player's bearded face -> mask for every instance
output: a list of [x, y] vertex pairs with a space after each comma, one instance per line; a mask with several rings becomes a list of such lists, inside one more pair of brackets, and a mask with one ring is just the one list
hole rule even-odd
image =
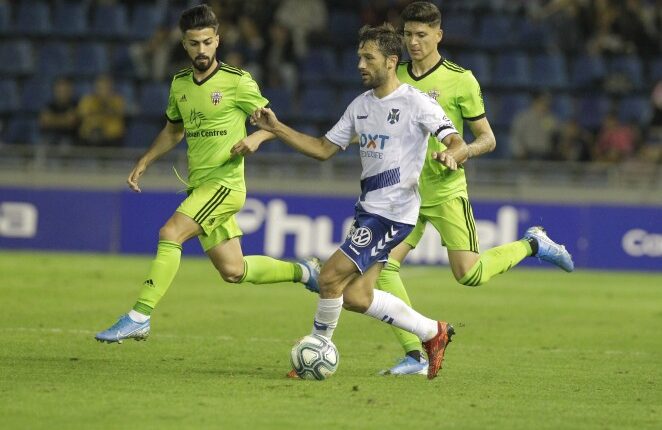
[[216, 50], [219, 44], [219, 37], [213, 28], [206, 28], [202, 29], [187, 30], [183, 42], [184, 47], [192, 61], [192, 63], [196, 70], [200, 72], [206, 72], [214, 63]]
[[387, 59], [379, 50], [374, 42], [368, 41], [358, 49], [359, 61], [358, 68], [361, 75], [362, 84], [369, 88], [376, 88], [382, 85], [387, 79]]

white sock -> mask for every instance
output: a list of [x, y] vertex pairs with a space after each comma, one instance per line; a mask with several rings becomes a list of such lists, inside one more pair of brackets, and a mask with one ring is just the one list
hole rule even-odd
[[429, 340], [437, 334], [437, 321], [428, 318], [417, 312], [400, 299], [386, 292], [379, 290], [374, 290], [374, 296], [371, 304], [365, 314], [379, 320], [395, 326], [416, 335], [423, 341]]
[[145, 315], [132, 309], [128, 314], [129, 317], [135, 322], [139, 323], [143, 323], [149, 320], [151, 316]]
[[338, 322], [342, 308], [343, 300], [342, 296], [335, 299], [319, 299], [313, 327], [312, 334], [318, 334], [331, 339]]
[[310, 271], [307, 266], [304, 265], [300, 263], [297, 263], [301, 266], [302, 270], [302, 276], [300, 282], [303, 283], [307, 283], [310, 278]]

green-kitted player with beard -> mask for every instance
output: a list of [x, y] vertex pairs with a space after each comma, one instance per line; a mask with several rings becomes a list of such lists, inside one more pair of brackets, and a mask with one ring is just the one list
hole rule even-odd
[[255, 151], [261, 142], [272, 137], [271, 133], [258, 131], [247, 138], [245, 124], [248, 115], [269, 104], [248, 72], [217, 61], [215, 55], [220, 42], [217, 19], [209, 6], [201, 5], [183, 11], [179, 23], [183, 38], [182, 43], [193, 65], [176, 73], [172, 81], [166, 114], [167, 122], [148, 150], [139, 159], [127, 180], [130, 190], [141, 192], [138, 181], [151, 163], [172, 149], [186, 137], [188, 165], [188, 196], [160, 230], [157, 253], [133, 309], [122, 317], [110, 328], [97, 334], [96, 340], [108, 342], [120, 342], [125, 338], [146, 339], [150, 330], [150, 315], [173, 281], [179, 267], [182, 245], [186, 241], [197, 236], [210, 259], [224, 280], [233, 283], [249, 282], [259, 284], [286, 282], [301, 282], [309, 289], [318, 291], [319, 260], [315, 259], [304, 260], [299, 263], [284, 262], [267, 256], [243, 256], [239, 238], [242, 234], [235, 217], [244, 204], [246, 196], [243, 155]]

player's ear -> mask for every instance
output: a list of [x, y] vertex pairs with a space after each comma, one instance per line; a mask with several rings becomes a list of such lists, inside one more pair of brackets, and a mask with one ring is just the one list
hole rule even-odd
[[443, 37], [443, 29], [439, 28], [437, 36], [437, 42], [438, 44], [442, 41]]

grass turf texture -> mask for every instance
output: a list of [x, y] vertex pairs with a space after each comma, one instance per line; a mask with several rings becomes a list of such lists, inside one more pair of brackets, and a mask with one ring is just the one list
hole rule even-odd
[[432, 428], [455, 429], [571, 429], [653, 429], [662, 426], [662, 276], [650, 274], [516, 269], [475, 290], [455, 284], [447, 268], [403, 267], [403, 276], [416, 306], [423, 313], [453, 322], [458, 333], [448, 351], [441, 375], [434, 382], [421, 377], [379, 377], [376, 373], [402, 355], [388, 327], [364, 316], [344, 312], [334, 338], [342, 357], [337, 375], [324, 382], [287, 380], [284, 376], [289, 369], [289, 349], [298, 338], [308, 333], [318, 297], [297, 284], [262, 286], [224, 284], [206, 259], [184, 258], [175, 283], [154, 314], [149, 341], [107, 345], [93, 341], [94, 333], [109, 326], [132, 305], [151, 258], [72, 254], [0, 252], [0, 419], [2, 428], [138, 428], [149, 429], [214, 428], [293, 429], [297, 428], [372, 429]]

